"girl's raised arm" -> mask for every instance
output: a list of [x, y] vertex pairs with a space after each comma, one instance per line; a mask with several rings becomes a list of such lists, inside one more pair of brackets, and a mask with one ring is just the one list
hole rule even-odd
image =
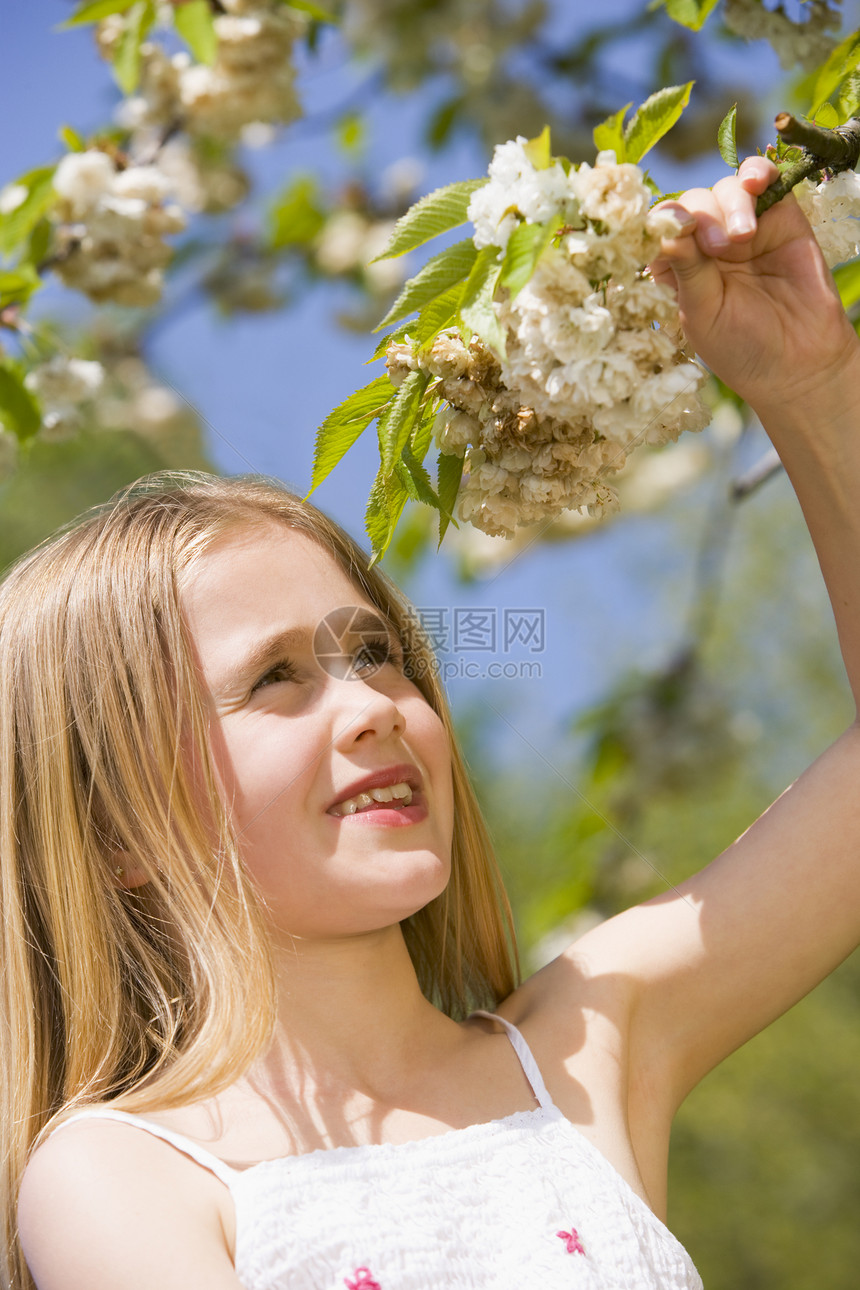
[[169, 1146], [126, 1124], [89, 1122], [65, 1127], [36, 1151], [24, 1175], [19, 1202], [20, 1240], [38, 1290], [200, 1290], [242, 1290], [229, 1256], [217, 1204], [210, 1203], [214, 1190], [224, 1186], [213, 1178], [211, 1189], [201, 1185], [202, 1169]]
[[[626, 1001], [620, 1011], [629, 1042], [628, 1063], [670, 1113], [708, 1070], [804, 995], [860, 943], [860, 732], [855, 723], [745, 834], [708, 867], [675, 890], [610, 920], [582, 938], [545, 977], [542, 988], [557, 1010], [567, 981], [611, 974]], [[695, 349], [714, 371], [751, 403], [777, 447], [803, 508], [831, 598], [845, 664], [856, 703], [860, 690], [860, 346], [803, 214], [791, 196], [755, 222], [755, 197], [776, 177], [773, 165], [761, 157], [747, 160], [737, 176], [683, 195], [682, 205], [693, 214], [686, 232], [667, 244], [654, 272], [677, 286], [684, 327]]]

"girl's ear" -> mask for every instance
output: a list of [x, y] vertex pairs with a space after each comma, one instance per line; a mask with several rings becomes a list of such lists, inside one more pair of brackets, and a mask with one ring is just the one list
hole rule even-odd
[[131, 863], [131, 857], [129, 853], [118, 849], [114, 854], [114, 865], [113, 874], [115, 883], [118, 887], [129, 890], [145, 885], [149, 880], [147, 875], [143, 869]]

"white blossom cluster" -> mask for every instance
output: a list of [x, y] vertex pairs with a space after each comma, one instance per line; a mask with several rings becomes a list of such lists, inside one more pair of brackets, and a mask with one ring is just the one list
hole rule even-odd
[[823, 180], [817, 184], [805, 179], [792, 190], [810, 223], [828, 266], [832, 267], [860, 255], [860, 175], [854, 171], [843, 171], [832, 178]]
[[25, 376], [25, 385], [39, 400], [43, 413], [40, 437], [55, 442], [76, 436], [92, 412], [92, 404], [103, 387], [105, 374], [100, 362], [56, 355], [33, 369]]
[[727, 0], [723, 16], [727, 29], [749, 40], [765, 39], [776, 53], [783, 68], [791, 69], [798, 65], [811, 69], [816, 67], [826, 59], [836, 44], [840, 25], [840, 12], [825, 0], [803, 0], [804, 21], [793, 21], [781, 4], [771, 9], [766, 8], [761, 0]]
[[52, 181], [59, 200], [52, 216], [58, 223], [54, 269], [67, 286], [80, 290], [95, 302], [111, 302], [133, 306], [150, 306], [160, 299], [163, 283], [163, 270], [173, 252], [163, 237], [183, 230], [187, 221], [180, 207], [170, 202], [171, 184], [166, 175], [155, 165], [140, 165], [119, 169], [105, 152], [95, 149], [66, 155], [59, 164]]
[[[57, 354], [32, 369], [25, 377], [25, 385], [38, 399], [43, 412], [39, 438], [54, 442], [74, 438], [83, 430], [94, 432], [124, 431], [134, 433], [162, 452], [167, 462], [174, 458], [186, 463], [201, 452], [200, 423], [194, 410], [172, 390], [158, 381], [136, 354], [121, 353], [102, 362]], [[4, 459], [4, 445], [0, 442], [0, 476]]]
[[650, 279], [644, 268], [658, 251], [660, 236], [678, 230], [673, 216], [649, 211], [650, 195], [637, 166], [616, 163], [614, 153], [600, 153], [594, 168], [586, 164], [566, 175], [560, 164], [536, 171], [519, 140], [497, 148], [488, 184], [474, 193], [470, 208], [477, 246], [505, 246], [521, 217], [533, 223], [559, 215], [565, 221], [557, 243], [544, 252], [529, 283], [512, 299], [504, 293], [494, 306], [505, 332], [506, 358], [499, 361], [477, 337], [467, 347], [453, 330], [440, 334], [425, 353], [406, 342], [389, 347], [388, 370], [395, 384], [418, 366], [430, 372], [445, 403], [435, 431], [441, 451], [465, 456], [466, 473], [459, 498], [459, 515], [486, 533], [511, 537], [519, 526], [555, 518], [565, 509], [587, 508], [591, 515], [616, 508], [617, 496], [606, 477], [620, 470], [635, 446], [674, 441], [683, 430], [701, 430], [710, 416], [698, 394], [705, 373], [679, 349], [677, 308], [672, 291]]
[[[295, 73], [291, 55], [293, 43], [304, 27], [302, 17], [276, 0], [222, 0], [222, 11], [213, 20], [218, 43], [215, 61], [212, 66], [194, 63], [185, 51], [170, 56], [156, 41], [146, 41], [141, 47], [141, 77], [138, 92], [123, 104], [120, 122], [132, 131], [178, 123], [191, 134], [227, 141], [237, 140], [245, 128], [259, 122], [280, 124], [292, 121], [301, 114], [295, 90]], [[109, 58], [125, 28], [125, 15], [112, 15], [99, 24], [97, 38], [101, 52]]]

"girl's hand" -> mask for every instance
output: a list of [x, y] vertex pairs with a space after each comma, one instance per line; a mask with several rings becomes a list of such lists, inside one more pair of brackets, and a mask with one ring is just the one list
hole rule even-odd
[[835, 286], [804, 214], [791, 193], [757, 220], [755, 214], [756, 199], [779, 174], [775, 165], [764, 156], [745, 159], [737, 175], [723, 178], [711, 189], [690, 189], [677, 202], [664, 204], [688, 219], [688, 225], [676, 238], [663, 240], [661, 257], [650, 267], [656, 279], [677, 289], [682, 321], [688, 340], [704, 362], [727, 384], [759, 410], [821, 393], [846, 369], [846, 358], [857, 349], [857, 340], [842, 308]]

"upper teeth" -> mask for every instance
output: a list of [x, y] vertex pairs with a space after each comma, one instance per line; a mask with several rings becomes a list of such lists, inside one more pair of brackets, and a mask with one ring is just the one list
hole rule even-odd
[[406, 782], [401, 782], [383, 787], [373, 788], [338, 803], [330, 809], [330, 813], [337, 815], [351, 814], [368, 806], [371, 801], [384, 802], [390, 801], [394, 798], [403, 799], [405, 805], [409, 805], [412, 799], [412, 790]]

